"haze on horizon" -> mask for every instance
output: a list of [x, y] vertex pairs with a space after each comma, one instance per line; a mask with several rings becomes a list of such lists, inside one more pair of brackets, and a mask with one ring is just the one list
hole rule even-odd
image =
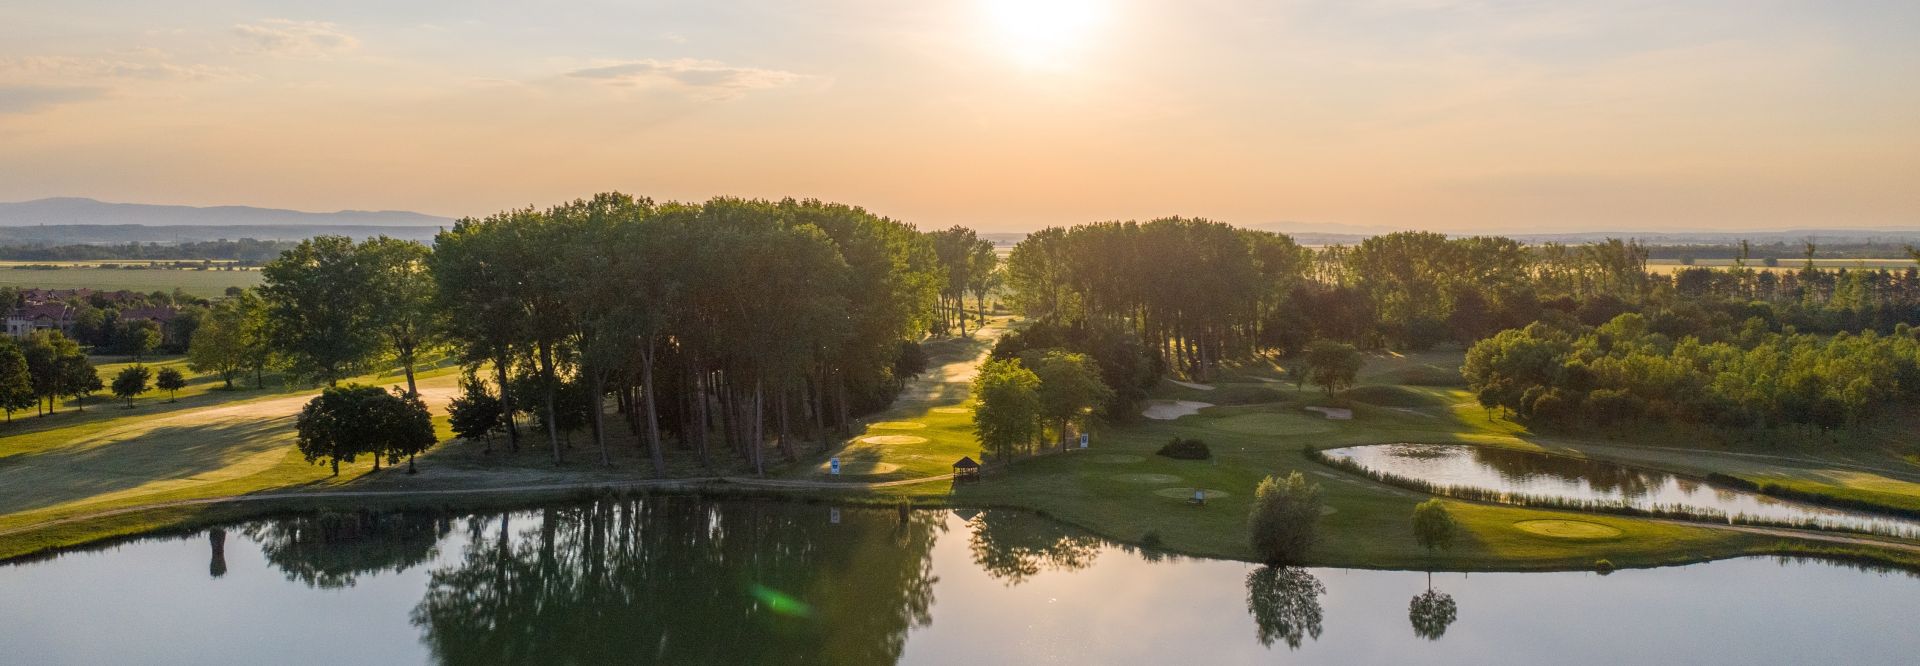
[[810, 196], [852, 203], [929, 228], [962, 223], [988, 232], [1181, 213], [1245, 225], [1280, 223], [1493, 232], [1613, 229], [1752, 229], [1920, 226], [1920, 3], [1705, 0], [1691, 3], [1457, 0], [1286, 1], [1021, 0], [603, 3], [532, 9], [515, 3], [219, 2], [188, 8], [119, 1], [19, 1], [0, 6], [0, 201], [79, 195], [113, 201], [199, 205], [239, 204], [312, 210], [396, 209], [459, 217], [616, 189], [663, 199]]

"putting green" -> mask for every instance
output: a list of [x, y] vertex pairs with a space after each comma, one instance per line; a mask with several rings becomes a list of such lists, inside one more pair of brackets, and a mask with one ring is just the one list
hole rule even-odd
[[1089, 462], [1100, 464], [1128, 464], [1140, 462], [1144, 460], [1144, 456], [1131, 454], [1097, 454], [1088, 457]]
[[1620, 536], [1624, 532], [1617, 528], [1602, 524], [1584, 521], [1555, 519], [1538, 519], [1514, 522], [1514, 526], [1522, 531], [1541, 536], [1563, 539], [1605, 539]]
[[965, 414], [974, 412], [973, 408], [964, 407], [939, 407], [929, 410], [935, 413], [948, 414]]
[[928, 438], [909, 435], [875, 435], [860, 438], [858, 441], [865, 443], [881, 445], [909, 445], [929, 442]]
[[921, 429], [926, 427], [925, 423], [906, 421], [880, 421], [867, 426], [870, 430], [875, 429], [893, 429], [897, 430], [916, 429]]
[[1212, 489], [1198, 489], [1190, 487], [1176, 487], [1172, 488], [1164, 488], [1154, 491], [1154, 495], [1181, 500], [1191, 500], [1195, 495], [1197, 489], [1206, 500], [1212, 500], [1229, 497], [1229, 492]]
[[[863, 461], [851, 461], [841, 463], [841, 476], [865, 476], [885, 474], [897, 471], [901, 468], [898, 464], [881, 462]], [[824, 474], [829, 473], [830, 469], [830, 463], [819, 466], [819, 471]]]
[[1336, 429], [1337, 425], [1317, 416], [1311, 417], [1292, 414], [1262, 412], [1218, 417], [1205, 422], [1206, 427], [1232, 433], [1261, 436], [1285, 436], [1324, 433]]
[[1159, 484], [1178, 482], [1182, 479], [1176, 475], [1153, 473], [1129, 473], [1113, 475], [1109, 478], [1126, 483]]

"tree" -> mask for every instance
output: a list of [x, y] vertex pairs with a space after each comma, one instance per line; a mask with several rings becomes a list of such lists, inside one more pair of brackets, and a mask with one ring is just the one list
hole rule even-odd
[[251, 366], [256, 352], [251, 348], [256, 343], [249, 334], [248, 311], [240, 298], [232, 297], [217, 302], [195, 331], [188, 345], [188, 367], [198, 372], [219, 374], [228, 390], [233, 388], [233, 378]]
[[1250, 541], [1256, 556], [1271, 564], [1299, 562], [1316, 540], [1317, 525], [1322, 511], [1321, 488], [1295, 470], [1284, 479], [1268, 476], [1258, 484], [1249, 516]]
[[1319, 340], [1309, 345], [1303, 360], [1308, 381], [1323, 388], [1326, 393], [1330, 394], [1351, 386], [1364, 362], [1364, 358], [1353, 345], [1324, 340]]
[[462, 393], [450, 402], [448, 409], [451, 430], [458, 437], [469, 440], [485, 440], [487, 452], [491, 452], [493, 434], [502, 429], [504, 418], [501, 400], [491, 393], [485, 383], [471, 372], [461, 379]]
[[5, 410], [7, 422], [11, 422], [11, 414], [16, 411], [21, 411], [37, 403], [33, 388], [33, 380], [26, 358], [19, 345], [12, 338], [0, 338], [0, 409]]
[[133, 398], [149, 390], [149, 382], [152, 376], [152, 371], [144, 366], [134, 365], [122, 369], [115, 377], [110, 388], [114, 396], [125, 400], [128, 409], [133, 408]]
[[1416, 541], [1429, 552], [1451, 548], [1458, 532], [1458, 525], [1442, 500], [1436, 498], [1417, 504], [1412, 514], [1412, 527]]
[[1068, 435], [1070, 422], [1086, 418], [1094, 408], [1112, 399], [1113, 391], [1101, 381], [1100, 368], [1086, 355], [1052, 348], [1038, 355], [1032, 364], [1033, 373], [1039, 378], [1038, 396], [1044, 416], [1057, 424], [1059, 441], [1062, 451], [1068, 449]]
[[361, 260], [352, 239], [342, 236], [319, 236], [303, 241], [263, 267], [260, 293], [265, 302], [266, 330], [270, 347], [286, 359], [293, 373], [319, 379], [330, 386], [355, 373], [381, 349], [383, 328], [373, 292], [378, 286], [372, 275], [370, 262]]
[[1037, 440], [1041, 434], [1042, 405], [1038, 396], [1039, 378], [1015, 359], [983, 363], [973, 383], [972, 396], [979, 402], [973, 416], [984, 457], [991, 456], [997, 460], [1009, 461]]
[[418, 242], [380, 236], [363, 242], [355, 249], [358, 260], [364, 263], [368, 281], [372, 323], [384, 337], [386, 347], [401, 366], [406, 377], [409, 395], [418, 395], [414, 369], [421, 354], [437, 344], [442, 328], [438, 323], [439, 311], [432, 307], [436, 289], [430, 269], [431, 249]]
[[101, 378], [88, 357], [80, 352], [61, 358], [60, 365], [62, 378], [60, 382], [62, 395], [74, 398], [79, 411], [84, 411], [84, 400], [104, 388]]
[[58, 399], [70, 395], [75, 380], [84, 379], [77, 366], [91, 367], [78, 344], [58, 331], [42, 330], [33, 332], [22, 344], [22, 352], [27, 362], [34, 394], [47, 405], [43, 414], [55, 414]]
[[409, 472], [413, 471], [413, 456], [435, 443], [431, 416], [419, 398], [399, 392], [390, 393], [376, 386], [349, 385], [344, 387], [329, 387], [304, 407], [296, 422], [298, 448], [309, 464], [325, 459], [337, 477], [341, 462], [352, 463], [359, 455], [372, 455], [377, 470], [383, 457], [394, 463], [402, 456], [409, 458]]
[[184, 375], [179, 369], [172, 367], [164, 367], [157, 372], [155, 380], [156, 388], [170, 392], [169, 402], [175, 402], [177, 398], [177, 391], [188, 386]]
[[1430, 589], [1415, 596], [1409, 604], [1409, 619], [1416, 636], [1429, 640], [1437, 640], [1444, 635], [1447, 629], [1457, 618], [1457, 605], [1450, 595]]
[[1286, 643], [1290, 649], [1298, 649], [1308, 637], [1318, 640], [1323, 630], [1324, 611], [1319, 599], [1325, 592], [1325, 586], [1307, 570], [1296, 567], [1261, 566], [1248, 574], [1246, 582], [1248, 611], [1255, 620], [1258, 639], [1264, 647], [1278, 641]]
[[139, 363], [145, 355], [157, 348], [162, 340], [162, 336], [159, 324], [152, 320], [121, 320], [115, 336], [122, 351], [130, 356], [135, 363]]

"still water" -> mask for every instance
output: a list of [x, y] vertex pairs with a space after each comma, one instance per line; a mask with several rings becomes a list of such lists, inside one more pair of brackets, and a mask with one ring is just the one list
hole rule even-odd
[[1776, 524], [1809, 524], [1826, 528], [1905, 537], [1920, 537], [1920, 521], [1829, 508], [1777, 499], [1749, 492], [1714, 487], [1694, 479], [1602, 461], [1506, 449], [1453, 444], [1379, 444], [1324, 450], [1325, 456], [1352, 461], [1369, 470], [1447, 487], [1476, 489], [1536, 497], [1627, 506], [1642, 509], [1681, 509], [1691, 513], [1708, 513]]
[[1613, 572], [1456, 574], [1334, 569], [1273, 569], [1232, 562], [1163, 557], [1109, 544], [1024, 513], [914, 512], [771, 503], [652, 499], [569, 504], [518, 512], [450, 516], [344, 514], [263, 520], [177, 537], [153, 538], [0, 567], [0, 662], [12, 664], [314, 664], [512, 663], [1149, 664], [1194, 663], [1911, 664], [1920, 652], [1920, 578], [1824, 563], [1752, 558], [1681, 567]]

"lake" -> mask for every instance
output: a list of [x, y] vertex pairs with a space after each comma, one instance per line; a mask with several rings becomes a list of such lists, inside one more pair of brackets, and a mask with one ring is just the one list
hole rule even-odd
[[561, 504], [523, 511], [464, 514], [326, 514], [253, 521], [177, 536], [147, 538], [0, 567], [0, 662], [26, 664], [778, 663], [783, 664], [1239, 663], [1614, 664], [1910, 663], [1920, 651], [1920, 578], [1826, 563], [1757, 558], [1615, 573], [1440, 573], [1335, 569], [1272, 569], [1243, 563], [1160, 556], [1101, 541], [1028, 513], [838, 508], [824, 505], [655, 498]]
[[1623, 506], [1646, 510], [1678, 510], [1744, 518], [1763, 523], [1800, 525], [1912, 538], [1920, 535], [1920, 521], [1865, 512], [1836, 509], [1779, 499], [1756, 493], [1716, 487], [1697, 479], [1590, 459], [1490, 447], [1455, 444], [1376, 444], [1323, 450], [1324, 456], [1357, 464], [1371, 471], [1446, 487], [1481, 490], [1533, 497]]

